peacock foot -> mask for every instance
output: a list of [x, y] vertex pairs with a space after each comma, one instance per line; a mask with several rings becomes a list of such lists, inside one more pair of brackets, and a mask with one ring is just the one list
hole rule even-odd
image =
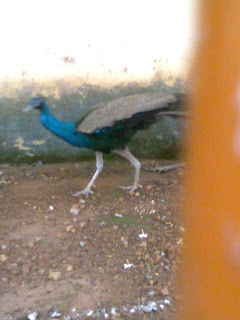
[[85, 188], [84, 190], [80, 191], [77, 192], [72, 195], [74, 196], [78, 196], [83, 195], [87, 197], [88, 197], [89, 194], [93, 194], [94, 192], [89, 188]]
[[132, 186], [119, 186], [120, 189], [125, 190], [132, 192], [133, 192], [138, 189], [143, 187], [141, 186], [143, 185], [139, 185], [139, 184], [135, 186], [134, 185]]

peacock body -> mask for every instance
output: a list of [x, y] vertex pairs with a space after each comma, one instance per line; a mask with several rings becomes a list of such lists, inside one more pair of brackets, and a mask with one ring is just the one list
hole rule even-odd
[[48, 106], [42, 98], [32, 98], [28, 104], [24, 111], [28, 111], [35, 108], [41, 112], [40, 119], [42, 125], [58, 137], [70, 144], [76, 147], [83, 147], [96, 151], [96, 162], [97, 170], [87, 187], [82, 191], [76, 193], [75, 195], [94, 193], [90, 190], [103, 167], [103, 153], [108, 153], [113, 152], [122, 156], [129, 160], [135, 168], [135, 177], [133, 186], [129, 187], [132, 191], [139, 187], [138, 183], [139, 179], [140, 165], [139, 161], [131, 154], [127, 146], [133, 136], [137, 131], [146, 129], [156, 121], [157, 115], [171, 115], [172, 104], [177, 100], [173, 95], [161, 94], [137, 94], [114, 100], [104, 104], [102, 103], [91, 108], [82, 108], [80, 112], [80, 116], [77, 121], [69, 122], [59, 121], [52, 115]]

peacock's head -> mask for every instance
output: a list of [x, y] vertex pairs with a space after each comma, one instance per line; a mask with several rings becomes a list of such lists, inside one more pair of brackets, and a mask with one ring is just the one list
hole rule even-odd
[[30, 99], [30, 100], [27, 105], [25, 109], [23, 109], [23, 112], [27, 112], [33, 109], [43, 110], [44, 108], [44, 103], [43, 99], [39, 97], [37, 97]]

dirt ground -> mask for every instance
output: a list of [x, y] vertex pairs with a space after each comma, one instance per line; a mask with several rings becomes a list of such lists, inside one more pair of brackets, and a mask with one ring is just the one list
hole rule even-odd
[[[176, 315], [176, 302], [181, 300], [181, 295], [176, 292], [176, 273], [179, 267], [184, 229], [182, 222], [181, 212], [183, 193], [181, 181], [184, 173], [182, 169], [160, 174], [149, 172], [145, 168], [172, 163], [165, 161], [142, 161], [141, 183], [144, 187], [131, 194], [118, 188], [119, 185], [130, 185], [133, 181], [133, 169], [126, 162], [114, 161], [106, 161], [101, 176], [97, 179], [95, 193], [87, 199], [83, 196], [76, 198], [71, 195], [86, 186], [95, 170], [95, 162], [90, 162], [44, 165], [40, 163], [30, 166], [24, 165], [20, 166], [0, 165], [0, 320], [16, 319], [20, 320], [53, 319], [149, 319], [174, 320]], [[70, 213], [72, 206], [76, 214], [79, 210], [78, 216]]]

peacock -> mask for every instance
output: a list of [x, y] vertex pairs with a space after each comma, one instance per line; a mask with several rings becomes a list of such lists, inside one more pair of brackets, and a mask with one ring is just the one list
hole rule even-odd
[[40, 110], [40, 118], [41, 124], [55, 135], [73, 146], [87, 148], [95, 151], [96, 157], [96, 171], [86, 188], [73, 194], [75, 196], [83, 195], [87, 196], [93, 193], [92, 188], [98, 176], [103, 168], [103, 154], [114, 153], [125, 158], [134, 166], [135, 170], [134, 182], [132, 186], [119, 188], [133, 191], [139, 188], [139, 175], [141, 166], [139, 161], [132, 154], [127, 146], [133, 136], [137, 131], [147, 129], [156, 121], [158, 116], [178, 116], [178, 112], [172, 111], [172, 104], [176, 102], [176, 96], [162, 93], [154, 94], [145, 93], [147, 94], [136, 94], [117, 99], [91, 107], [84, 107], [80, 109], [79, 119], [77, 121], [67, 122], [57, 120], [51, 113], [49, 107], [42, 97], [35, 97], [30, 100], [23, 111], [29, 111], [35, 109]]

